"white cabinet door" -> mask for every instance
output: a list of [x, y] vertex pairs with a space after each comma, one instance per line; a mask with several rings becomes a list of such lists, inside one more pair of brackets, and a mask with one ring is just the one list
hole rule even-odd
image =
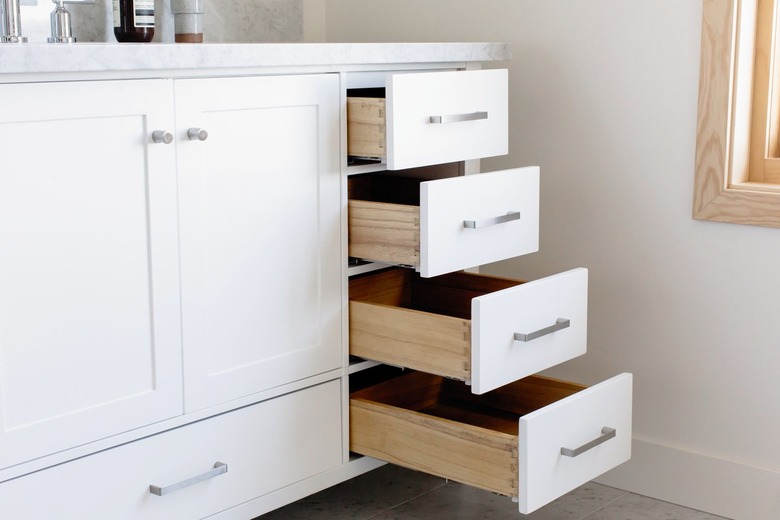
[[0, 86], [0, 142], [2, 146], [0, 177], [0, 435], [0, 468], [182, 414], [175, 162], [174, 147], [152, 143], [152, 130], [173, 128], [171, 81], [146, 81], [88, 82]]
[[[341, 362], [341, 243], [339, 151], [339, 83], [337, 75], [185, 80], [176, 82], [178, 165], [180, 199], [183, 333], [185, 378], [185, 409], [190, 412], [339, 367]], [[203, 129], [208, 134], [204, 141], [188, 138], [188, 130]]]

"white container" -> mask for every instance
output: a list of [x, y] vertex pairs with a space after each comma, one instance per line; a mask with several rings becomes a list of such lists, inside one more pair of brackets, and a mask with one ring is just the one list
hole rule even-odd
[[174, 17], [174, 23], [175, 41], [183, 43], [202, 43], [203, 39], [203, 15], [205, 11], [205, 4], [204, 0], [171, 0], [171, 11]]

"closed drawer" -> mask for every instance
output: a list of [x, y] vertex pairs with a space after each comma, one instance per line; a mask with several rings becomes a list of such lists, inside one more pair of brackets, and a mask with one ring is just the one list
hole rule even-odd
[[[0, 484], [0, 501], [4, 517], [31, 520], [56, 518], [77, 520], [105, 518], [134, 520], [158, 519], [162, 520], [202, 518], [339, 465], [342, 459], [340, 402], [340, 382], [333, 381], [185, 426]], [[150, 484], [162, 488], [162, 497], [152, 494]], [[227, 465], [215, 467], [216, 462]]]
[[[348, 113], [348, 136], [351, 130], [354, 136], [347, 139], [357, 148], [347, 150], [350, 155], [375, 155], [386, 159], [388, 169], [394, 170], [502, 155], [508, 152], [508, 75], [505, 69], [488, 70], [391, 74], [386, 78], [385, 93], [386, 112], [378, 107], [381, 102], [359, 101], [366, 106], [353, 105], [352, 118]], [[382, 151], [381, 140], [386, 140], [386, 154]]]
[[511, 170], [424, 181], [387, 175], [357, 176], [353, 182], [348, 210], [350, 256], [367, 260], [416, 266], [425, 278], [535, 252], [539, 246], [539, 167], [526, 167]]
[[576, 487], [629, 459], [631, 444], [632, 375], [622, 374], [590, 388], [536, 376], [530, 377], [478, 397], [469, 393], [461, 383], [421, 372], [412, 372], [395, 379], [352, 393], [350, 401], [350, 449], [355, 452], [517, 498], [520, 512], [527, 514]]
[[514, 280], [458, 272], [425, 280], [408, 269], [392, 268], [354, 277], [349, 281], [350, 317], [350, 354], [364, 358], [470, 382], [473, 393], [481, 394], [585, 353], [587, 348], [587, 269], [580, 268], [546, 278], [525, 283]]

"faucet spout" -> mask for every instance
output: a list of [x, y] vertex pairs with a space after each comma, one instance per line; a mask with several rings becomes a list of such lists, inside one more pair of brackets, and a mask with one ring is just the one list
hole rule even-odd
[[27, 37], [22, 36], [21, 25], [21, 21], [20, 4], [19, 0], [0, 0], [0, 43], [27, 43]]

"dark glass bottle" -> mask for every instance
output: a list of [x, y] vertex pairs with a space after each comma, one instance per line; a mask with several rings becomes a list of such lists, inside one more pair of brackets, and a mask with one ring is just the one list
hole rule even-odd
[[150, 42], [154, 35], [154, 0], [113, 0], [114, 33], [118, 42]]

